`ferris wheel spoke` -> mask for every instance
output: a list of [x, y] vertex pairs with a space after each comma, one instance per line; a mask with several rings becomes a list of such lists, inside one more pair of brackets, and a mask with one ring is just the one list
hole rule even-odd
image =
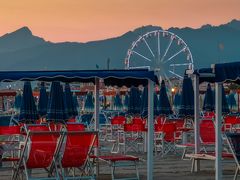
[[160, 49], [160, 33], [158, 31], [158, 55], [160, 60], [160, 52], [161, 54]]
[[170, 70], [169, 71], [170, 73], [182, 79], [183, 79], [183, 77], [174, 72]]
[[172, 67], [179, 66], [187, 66], [191, 64], [192, 63], [183, 63], [181, 64], [171, 64], [168, 66], [174, 66]]
[[129, 67], [129, 69], [149, 69], [150, 71], [150, 66], [137, 66], [133, 67]]
[[154, 58], [155, 56], [152, 50], [147, 42], [145, 38], [143, 38], [143, 40], [151, 53]]
[[133, 50], [132, 51], [132, 52], [145, 59], [146, 60], [151, 62], [152, 60], [137, 52]]
[[169, 49], [173, 41], [173, 38], [171, 38], [169, 43], [162, 58], [161, 57], [161, 62], [163, 62], [165, 57], [166, 56]]
[[167, 80], [171, 87], [173, 86], [172, 82], [171, 81], [165, 72], [163, 72], [163, 74], [166, 80]]
[[165, 61], [163, 62], [165, 63], [169, 62], [171, 60], [185, 50], [186, 48], [185, 47], [173, 55]]

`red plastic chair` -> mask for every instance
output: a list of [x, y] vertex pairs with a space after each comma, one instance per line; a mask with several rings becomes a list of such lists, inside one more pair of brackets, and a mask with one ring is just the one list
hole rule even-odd
[[[27, 134], [25, 142], [22, 145], [22, 151], [20, 157], [20, 159], [17, 164], [16, 169], [13, 175], [13, 179], [14, 179], [18, 178], [21, 174], [23, 175], [25, 174], [27, 179], [31, 179], [32, 177], [32, 171], [28, 171], [30, 170], [39, 169], [39, 168], [43, 169], [47, 169], [51, 167], [51, 166], [55, 166], [56, 168], [55, 160], [58, 143], [58, 141], [60, 137], [60, 132], [56, 131], [50, 131], [49, 127], [45, 125], [28, 125], [27, 127], [26, 125]], [[55, 171], [55, 177], [49, 177], [50, 175], [49, 173], [47, 177], [49, 179], [54, 179], [59, 178], [59, 175], [57, 171]], [[41, 179], [40, 176], [36, 178]], [[22, 172], [23, 169], [25, 173]], [[46, 177], [42, 178], [46, 179]], [[24, 167], [24, 169], [21, 168]]]
[[[62, 156], [58, 161], [59, 166], [61, 169], [61, 175], [63, 179], [80, 178], [90, 178], [88, 179], [94, 178], [94, 175], [92, 169], [91, 164], [89, 161], [90, 152], [95, 144], [96, 146], [97, 132], [83, 132], [82, 130], [82, 126], [75, 126], [75, 128], [68, 126], [67, 125], [66, 141], [64, 151]], [[76, 176], [75, 172], [76, 168], [80, 170], [80, 175]], [[88, 168], [86, 171], [86, 167]]]
[[202, 120], [200, 124], [200, 134], [201, 142], [203, 146], [210, 145], [214, 145], [215, 143], [215, 128], [214, 124], [212, 120]]
[[224, 127], [226, 131], [231, 132], [236, 131], [237, 129], [237, 124], [240, 124], [238, 118], [235, 116], [225, 116], [224, 119]]
[[154, 138], [155, 148], [155, 152], [156, 154], [159, 150], [161, 152], [162, 156], [170, 152], [176, 151], [175, 150], [175, 142], [176, 124], [174, 123], [166, 123], [162, 125], [156, 124], [155, 125], [155, 134]]
[[120, 148], [123, 147], [123, 151], [125, 155], [127, 151], [133, 151], [138, 152], [143, 151], [144, 145], [144, 136], [146, 132], [146, 129], [144, 124], [143, 123], [135, 124], [131, 123], [133, 124], [124, 124], [124, 126], [123, 130], [118, 131], [118, 140], [116, 145], [114, 146], [117, 146], [117, 151], [114, 151], [114, 147], [112, 148], [112, 152], [115, 153], [119, 152]]

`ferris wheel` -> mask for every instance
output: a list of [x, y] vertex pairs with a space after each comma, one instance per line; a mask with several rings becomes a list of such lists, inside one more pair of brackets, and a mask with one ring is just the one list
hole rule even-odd
[[186, 43], [180, 37], [173, 33], [168, 31], [162, 30], [157, 30], [148, 32], [140, 36], [137, 40], [133, 42], [130, 48], [128, 49], [126, 58], [125, 59], [125, 69], [138, 69], [147, 68], [151, 70], [155, 71], [155, 74], [160, 78], [158, 79], [163, 79], [167, 81], [171, 84], [171, 79], [173, 78], [182, 79], [185, 71], [187, 69], [193, 70], [194, 67], [192, 55], [190, 50]]

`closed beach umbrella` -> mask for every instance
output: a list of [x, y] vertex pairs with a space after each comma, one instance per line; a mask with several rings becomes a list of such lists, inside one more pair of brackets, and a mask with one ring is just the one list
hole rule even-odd
[[76, 93], [75, 95], [74, 93], [73, 98], [74, 105], [77, 109], [78, 111], [79, 106], [78, 99]]
[[176, 93], [174, 96], [174, 99], [173, 104], [175, 108], [175, 109], [179, 109], [181, 98], [181, 97], [180, 93]]
[[171, 108], [170, 104], [166, 90], [166, 88], [164, 80], [162, 80], [161, 85], [159, 96], [159, 114], [164, 115], [169, 115], [173, 113], [172, 109]]
[[14, 110], [17, 112], [21, 111], [20, 110], [21, 104], [22, 96], [19, 92], [15, 97], [14, 104]]
[[115, 110], [122, 110], [123, 106], [121, 97], [120, 97], [119, 93], [117, 93], [114, 99], [114, 106]]
[[190, 79], [187, 75], [185, 75], [183, 81], [182, 88], [181, 101], [179, 111], [179, 115], [182, 116], [193, 116], [194, 114], [194, 93], [192, 83], [191, 77]]
[[214, 94], [211, 88], [211, 86], [212, 85], [208, 84], [204, 99], [203, 108], [204, 111], [214, 111], [215, 107], [214, 96]]
[[29, 81], [25, 81], [27, 82], [24, 82], [23, 94], [21, 102], [20, 112], [19, 117], [19, 122], [28, 123], [34, 123], [34, 121], [39, 119], [39, 117], [36, 106], [32, 92], [31, 83]]
[[128, 110], [129, 102], [129, 96], [130, 95], [126, 94], [124, 100], [124, 107], [127, 111]]
[[66, 83], [65, 86], [64, 98], [65, 106], [66, 111], [69, 118], [70, 118], [74, 117], [78, 115], [77, 108], [74, 102], [73, 96], [71, 91], [69, 83]]
[[57, 81], [53, 81], [55, 82], [52, 82], [50, 93], [49, 101], [48, 105], [47, 118], [48, 121], [58, 122], [62, 122], [62, 123], [66, 121], [68, 117], [66, 111], [64, 101], [63, 89], [59, 82]]
[[[141, 115], [144, 117], [146, 117], [148, 113], [148, 88], [146, 87], [145, 86], [142, 94], [141, 103]], [[154, 93], [154, 115], [157, 115], [155, 116], [159, 115], [159, 101], [158, 97], [156, 93]]]
[[224, 114], [228, 114], [230, 112], [227, 100], [225, 93], [224, 87], [222, 85], [222, 113]]
[[230, 93], [228, 97], [228, 104], [230, 108], [231, 109], [235, 108], [237, 106], [236, 102], [235, 95], [234, 93]]
[[140, 114], [141, 112], [140, 113], [141, 109], [141, 98], [139, 89], [136, 87], [131, 87], [129, 96], [129, 100], [128, 113], [133, 114]]
[[38, 105], [38, 112], [41, 117], [45, 116], [47, 114], [48, 98], [48, 97], [44, 83], [43, 81], [41, 84], [40, 91], [40, 95]]
[[89, 92], [86, 97], [85, 103], [84, 106], [84, 110], [87, 112], [93, 112], [94, 110], [94, 104], [93, 100], [94, 102], [93, 97], [91, 92]]

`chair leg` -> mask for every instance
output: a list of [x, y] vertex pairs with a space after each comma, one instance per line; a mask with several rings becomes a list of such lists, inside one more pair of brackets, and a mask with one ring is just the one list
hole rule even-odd
[[192, 161], [191, 173], [193, 173], [195, 168], [195, 158], [193, 158]]
[[237, 165], [234, 177], [234, 180], [237, 180], [238, 173], [239, 171], [239, 167]]

